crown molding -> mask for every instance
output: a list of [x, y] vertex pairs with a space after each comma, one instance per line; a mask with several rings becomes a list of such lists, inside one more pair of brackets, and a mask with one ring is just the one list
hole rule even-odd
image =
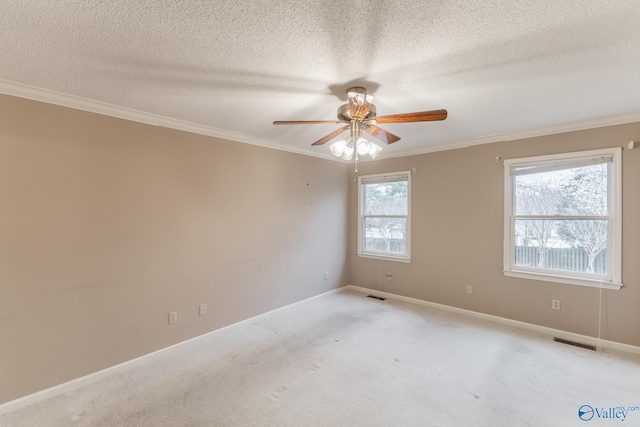
[[[327, 153], [314, 152], [292, 146], [288, 146], [269, 140], [240, 133], [203, 125], [106, 103], [4, 80], [0, 80], [0, 93], [8, 95], [56, 105], [104, 115], [136, 122], [188, 132], [283, 151], [344, 163], [348, 163]], [[399, 151], [395, 153], [382, 153], [378, 159], [386, 159], [411, 156], [451, 150], [486, 144], [524, 139], [636, 122], [640, 122], [640, 112], [626, 114], [565, 123], [558, 125], [454, 141], [428, 145], [416, 150]], [[361, 158], [361, 162], [368, 161]]]
[[564, 133], [639, 122], [640, 122], [640, 112], [626, 114], [565, 123], [558, 125], [492, 135], [481, 137], [429, 145], [423, 148], [395, 153], [390, 153], [381, 158], [405, 157], [410, 156], [464, 148], [479, 145], [518, 140]]
[[334, 156], [324, 153], [315, 153], [307, 150], [281, 144], [268, 140], [240, 133], [212, 127], [128, 108], [89, 99], [8, 81], [0, 80], [0, 93], [12, 96], [65, 107], [99, 114], [150, 125], [168, 128], [208, 136], [283, 151], [330, 160], [334, 160]]

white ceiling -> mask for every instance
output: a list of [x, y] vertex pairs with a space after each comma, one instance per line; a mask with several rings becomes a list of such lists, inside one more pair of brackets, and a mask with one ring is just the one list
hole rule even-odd
[[309, 144], [338, 128], [338, 125], [272, 126], [273, 120], [333, 120], [349, 86], [362, 85], [373, 95], [379, 116], [444, 108], [450, 113], [445, 122], [380, 125], [403, 139], [385, 149], [381, 157], [413, 154], [544, 133], [640, 120], [640, 3], [636, 0], [431, 0], [317, 1], [258, 0], [0, 0], [0, 92], [208, 134], [328, 158], [328, 144], [314, 148]]

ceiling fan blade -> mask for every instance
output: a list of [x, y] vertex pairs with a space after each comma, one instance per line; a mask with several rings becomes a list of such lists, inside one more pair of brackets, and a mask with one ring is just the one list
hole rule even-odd
[[363, 131], [366, 133], [388, 144], [394, 143], [400, 140], [401, 138], [389, 132], [377, 127], [378, 126], [370, 125]]
[[314, 146], [323, 144], [344, 132], [351, 127], [349, 126], [351, 125], [347, 125], [333, 132], [317, 141], [312, 144]]
[[338, 124], [342, 123], [342, 122], [334, 120], [332, 120], [327, 121], [274, 121], [273, 124], [276, 125], [289, 125], [308, 124]]
[[406, 123], [410, 122], [433, 121], [439, 121], [447, 119], [447, 110], [441, 109], [440, 110], [436, 110], [420, 112], [380, 116], [374, 118], [371, 120], [378, 124], [391, 123]]

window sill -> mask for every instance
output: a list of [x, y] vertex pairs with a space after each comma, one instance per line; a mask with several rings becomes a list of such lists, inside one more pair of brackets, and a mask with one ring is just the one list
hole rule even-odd
[[591, 287], [612, 290], [620, 290], [623, 285], [620, 283], [616, 283], [609, 281], [603, 281], [586, 279], [538, 273], [512, 270], [504, 270], [504, 276], [527, 279], [545, 281], [566, 284]]
[[410, 258], [406, 257], [394, 256], [381, 254], [367, 253], [358, 253], [357, 255], [358, 257], [374, 259], [399, 262], [410, 263]]

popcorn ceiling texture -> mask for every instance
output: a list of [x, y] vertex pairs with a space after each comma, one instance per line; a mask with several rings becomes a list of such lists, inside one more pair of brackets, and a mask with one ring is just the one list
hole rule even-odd
[[273, 127], [272, 120], [332, 120], [348, 86], [361, 83], [372, 92], [380, 115], [444, 108], [451, 114], [445, 123], [391, 124], [384, 127], [404, 139], [384, 152], [409, 152], [428, 146], [594, 119], [640, 112], [640, 85], [635, 84], [640, 63], [640, 3], [634, 0], [610, 2], [571, 0], [561, 2], [485, 0], [467, 1], [253, 1], [64, 0], [52, 2], [37, 0], [0, 0], [0, 82], [26, 85], [190, 122], [313, 152], [329, 148], [310, 147], [310, 143], [336, 129], [332, 126]]

